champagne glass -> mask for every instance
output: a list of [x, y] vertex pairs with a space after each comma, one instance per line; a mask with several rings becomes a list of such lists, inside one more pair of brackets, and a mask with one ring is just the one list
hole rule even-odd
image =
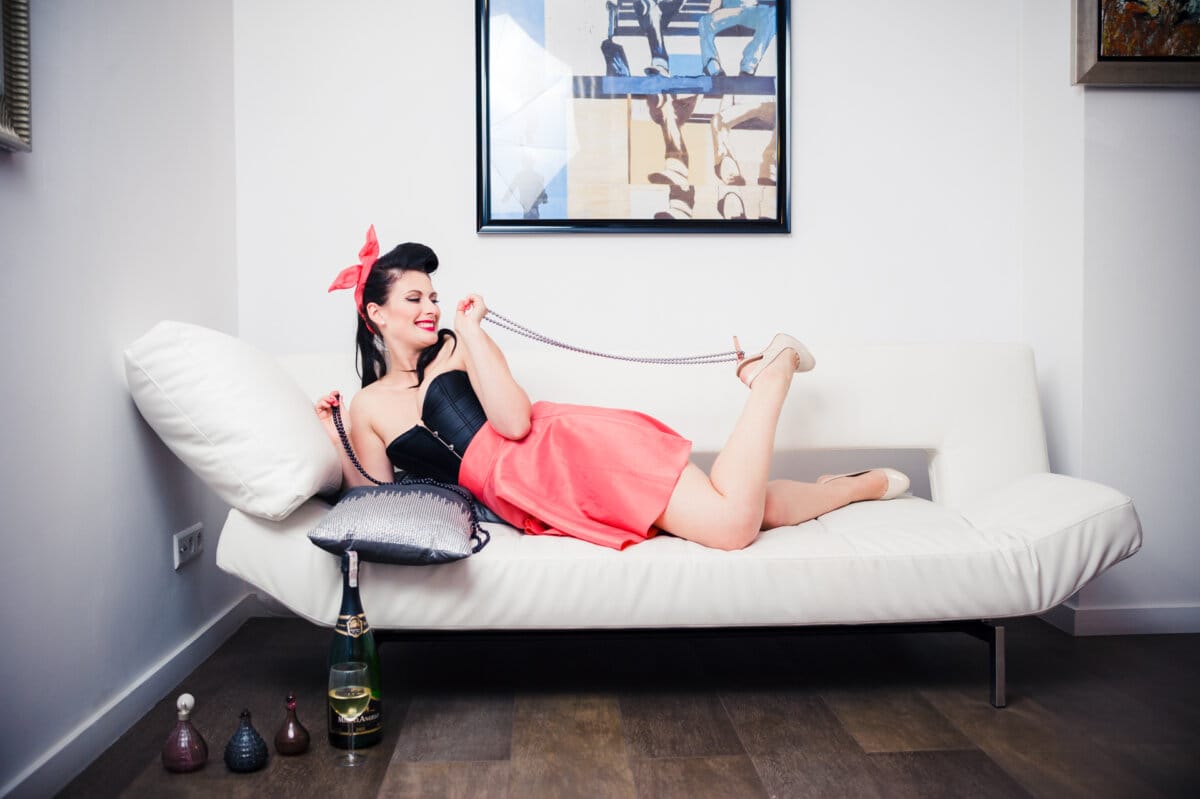
[[332, 665], [330, 669], [328, 689], [329, 702], [332, 709], [343, 720], [349, 724], [348, 753], [337, 758], [337, 765], [350, 767], [357, 766], [365, 761], [366, 757], [353, 751], [354, 737], [353, 733], [354, 723], [367, 709], [371, 696], [368, 675], [368, 665], [363, 662], [345, 662]]

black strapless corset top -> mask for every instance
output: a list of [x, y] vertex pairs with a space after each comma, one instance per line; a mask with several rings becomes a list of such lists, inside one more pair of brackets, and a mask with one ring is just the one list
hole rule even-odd
[[474, 436], [486, 421], [486, 414], [471, 386], [466, 371], [454, 370], [437, 375], [428, 386], [422, 407], [422, 423], [401, 434], [387, 446], [386, 452], [393, 465], [414, 476], [430, 478], [449, 483], [457, 483], [462, 457]]

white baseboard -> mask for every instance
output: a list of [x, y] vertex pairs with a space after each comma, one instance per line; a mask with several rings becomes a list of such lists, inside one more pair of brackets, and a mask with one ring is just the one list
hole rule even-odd
[[248, 619], [262, 613], [256, 595], [250, 594], [235, 601], [206, 625], [134, 680], [124, 691], [79, 724], [8, 784], [0, 787], [0, 797], [50, 797], [59, 791], [147, 712], [171, 689], [208, 657]]
[[1074, 607], [1068, 601], [1040, 615], [1041, 619], [1075, 636], [1200, 633], [1200, 606], [1193, 605], [1132, 608], [1106, 608]]

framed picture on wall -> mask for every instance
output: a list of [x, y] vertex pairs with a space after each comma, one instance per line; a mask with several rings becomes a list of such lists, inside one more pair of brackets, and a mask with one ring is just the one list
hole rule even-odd
[[30, 66], [29, 48], [30, 44], [29, 0], [0, 0], [0, 149], [31, 151]]
[[477, 229], [482, 232], [789, 232], [787, 36], [788, 0], [477, 0]]
[[1100, 86], [1200, 86], [1200, 0], [1075, 0], [1072, 9], [1074, 36], [1072, 57], [1073, 83]]

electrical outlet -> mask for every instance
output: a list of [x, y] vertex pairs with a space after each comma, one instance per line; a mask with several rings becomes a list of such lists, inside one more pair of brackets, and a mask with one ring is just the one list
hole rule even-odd
[[173, 551], [174, 569], [176, 570], [203, 551], [202, 523], [197, 523], [184, 530], [173, 535]]

